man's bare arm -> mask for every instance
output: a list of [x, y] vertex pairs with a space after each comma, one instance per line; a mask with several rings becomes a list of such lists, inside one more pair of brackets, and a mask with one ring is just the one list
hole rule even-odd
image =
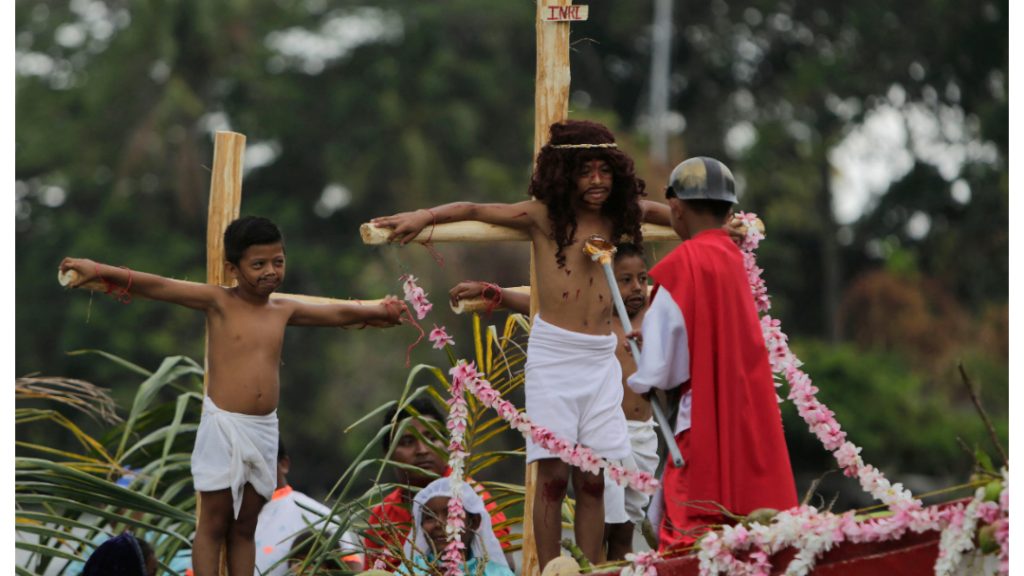
[[530, 314], [530, 294], [505, 290], [493, 284], [476, 281], [464, 281], [452, 288], [449, 293], [450, 299], [453, 306], [457, 305], [460, 300], [482, 297], [496, 301], [500, 300], [500, 304], [512, 312]]
[[393, 228], [389, 241], [400, 241], [403, 245], [413, 240], [422, 230], [431, 225], [451, 222], [475, 220], [491, 224], [525, 230], [535, 224], [542, 205], [533, 199], [513, 204], [485, 204], [466, 202], [456, 202], [428, 209], [424, 209], [371, 219], [371, 223], [377, 226]]
[[157, 275], [95, 262], [91, 260], [66, 257], [60, 264], [61, 273], [73, 270], [78, 274], [77, 279], [69, 286], [76, 287], [96, 281], [100, 281], [113, 285], [129, 294], [151, 299], [168, 302], [199, 310], [207, 310], [215, 306], [224, 292], [223, 288], [207, 284], [175, 280]]
[[670, 215], [670, 209], [668, 205], [648, 200], [640, 200], [641, 208], [643, 215], [643, 222], [666, 226], [671, 226]]
[[374, 305], [366, 305], [342, 303], [334, 304], [312, 304], [284, 298], [293, 306], [292, 313], [288, 323], [292, 325], [309, 326], [324, 326], [343, 327], [355, 325], [362, 326], [387, 327], [399, 325], [402, 313], [406, 308], [405, 304], [393, 296], [388, 296], [381, 303]]

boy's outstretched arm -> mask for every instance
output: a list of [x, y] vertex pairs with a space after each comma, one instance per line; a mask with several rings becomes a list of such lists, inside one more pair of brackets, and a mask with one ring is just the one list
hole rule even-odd
[[380, 327], [390, 327], [400, 324], [402, 314], [407, 309], [405, 303], [393, 296], [387, 296], [379, 304], [373, 305], [349, 304], [345, 303], [331, 304], [311, 304], [289, 299], [294, 307], [288, 323], [292, 325], [345, 327], [354, 325]]
[[388, 241], [400, 241], [403, 245], [413, 240], [422, 230], [431, 225], [452, 222], [473, 220], [518, 229], [527, 229], [535, 223], [543, 205], [533, 199], [513, 204], [456, 202], [428, 209], [421, 209], [372, 219], [371, 223], [379, 227], [385, 227], [394, 229]]
[[199, 310], [206, 310], [214, 306], [224, 290], [220, 287], [207, 284], [175, 280], [157, 275], [100, 263], [87, 259], [65, 257], [59, 267], [61, 273], [73, 270], [79, 276], [69, 287], [77, 287], [96, 281], [111, 285], [119, 292], [172, 303]]
[[482, 297], [496, 301], [500, 301], [501, 305], [513, 312], [528, 315], [530, 311], [530, 294], [505, 290], [493, 284], [477, 281], [463, 281], [452, 288], [449, 293], [451, 304], [456, 307], [460, 300]]

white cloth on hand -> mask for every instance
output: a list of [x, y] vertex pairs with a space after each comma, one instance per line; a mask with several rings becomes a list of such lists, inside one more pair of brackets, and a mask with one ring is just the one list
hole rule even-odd
[[238, 517], [245, 483], [251, 484], [257, 493], [270, 501], [276, 486], [276, 466], [278, 443], [278, 420], [276, 410], [267, 415], [252, 415], [230, 412], [219, 409], [207, 395], [204, 399], [204, 404], [191, 461], [194, 489], [201, 492], [209, 492], [230, 488], [233, 500], [234, 518]]
[[[611, 333], [605, 336], [585, 334], [566, 330], [544, 321], [538, 314], [533, 321], [528, 343], [528, 350], [525, 368], [525, 401], [527, 414], [533, 422], [550, 430], [564, 440], [585, 446], [604, 459], [617, 461], [627, 457], [630, 451], [626, 420], [621, 408], [623, 394], [620, 364], [614, 353], [619, 339]], [[527, 437], [527, 463], [557, 456], [535, 444]]]
[[[643, 348], [634, 373], [628, 377], [628, 386], [638, 394], [648, 393], [652, 388], [670, 390], [690, 380], [688, 340], [685, 321], [681, 310], [667, 290], [659, 289], [656, 293], [642, 323]], [[691, 393], [688, 389], [681, 397], [673, 432], [674, 436], [691, 427]]]

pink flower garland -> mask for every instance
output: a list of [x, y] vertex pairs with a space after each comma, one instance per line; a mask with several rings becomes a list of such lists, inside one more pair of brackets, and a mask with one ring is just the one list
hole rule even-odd
[[641, 493], [652, 494], [657, 490], [658, 482], [652, 475], [613, 464], [593, 453], [590, 449], [580, 445], [571, 443], [557, 436], [547, 428], [534, 424], [525, 413], [521, 413], [512, 403], [504, 400], [488, 381], [480, 376], [473, 363], [466, 364], [465, 360], [460, 360], [450, 371], [453, 389], [458, 383], [475, 396], [486, 406], [493, 409], [515, 429], [538, 445], [558, 456], [561, 460], [585, 471], [597, 474], [603, 469], [607, 469], [609, 477], [620, 485], [628, 485]]
[[659, 559], [656, 549], [644, 552], [626, 554], [625, 558], [630, 564], [623, 568], [620, 572], [620, 576], [657, 576], [657, 570], [655, 564]]
[[[899, 484], [891, 484], [877, 468], [865, 464], [859, 455], [861, 448], [846, 440], [846, 435], [830, 410], [816, 398], [817, 388], [813, 386], [810, 377], [799, 368], [803, 364], [788, 347], [788, 336], [782, 332], [780, 321], [766, 314], [760, 320], [773, 371], [784, 376], [790, 387], [788, 398], [793, 401], [799, 413], [826, 449], [832, 452], [845, 475], [858, 478], [862, 487], [874, 497], [889, 506], [919, 508], [922, 504]], [[761, 277], [763, 270], [757, 266], [754, 252], [764, 236], [754, 224], [757, 215], [750, 213], [738, 213], [737, 217], [747, 225], [747, 233], [741, 245], [748, 279], [758, 312], [765, 313], [771, 308], [771, 301], [764, 281]]]
[[[762, 328], [774, 372], [783, 374], [790, 386], [789, 398], [797, 406], [798, 412], [826, 448], [831, 451], [847, 476], [857, 477], [864, 489], [889, 507], [893, 515], [857, 522], [853, 511], [840, 514], [821, 512], [809, 506], [801, 506], [776, 514], [770, 525], [726, 526], [719, 532], [709, 532], [700, 542], [699, 562], [702, 576], [722, 573], [767, 576], [772, 570], [767, 558], [787, 547], [794, 547], [798, 552], [786, 569], [786, 574], [800, 576], [810, 573], [820, 555], [842, 542], [875, 542], [900, 538], [907, 532], [941, 531], [940, 550], [935, 567], [936, 575], [952, 574], [964, 552], [972, 549], [978, 519], [995, 526], [995, 538], [1000, 547], [1000, 574], [1008, 574], [1008, 471], [1003, 469], [1003, 487], [998, 504], [984, 501], [984, 489], [979, 489], [969, 504], [955, 504], [942, 509], [926, 507], [899, 484], [892, 484], [875, 468], [864, 463], [860, 456], [861, 448], [848, 441], [832, 411], [816, 399], [817, 388], [812, 385], [809, 376], [798, 368], [803, 364], [790, 351], [779, 321], [765, 315], [762, 319]], [[766, 313], [772, 305], [753, 254], [763, 236], [753, 224], [755, 215], [742, 213], [737, 216], [747, 224], [748, 232], [741, 247], [753, 296], [759, 313]]]
[[461, 487], [463, 483], [465, 459], [467, 455], [464, 439], [467, 427], [468, 409], [464, 394], [465, 388], [462, 382], [452, 381], [451, 388], [451, 398], [447, 401], [449, 408], [447, 427], [450, 433], [450, 440], [448, 448], [450, 473], [449, 478], [452, 494], [448, 504], [446, 531], [448, 542], [442, 557], [446, 576], [462, 576], [462, 569], [465, 547], [461, 535], [465, 527], [465, 512], [461, 497]]

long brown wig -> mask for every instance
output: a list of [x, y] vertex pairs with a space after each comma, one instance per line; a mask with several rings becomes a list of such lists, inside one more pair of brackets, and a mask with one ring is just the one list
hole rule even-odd
[[589, 121], [570, 120], [551, 125], [549, 142], [539, 152], [529, 188], [529, 193], [547, 206], [557, 248], [556, 257], [560, 269], [565, 263], [564, 248], [573, 242], [577, 228], [577, 217], [572, 203], [576, 192], [576, 179], [584, 163], [597, 159], [604, 160], [611, 169], [613, 176], [612, 190], [601, 211], [613, 224], [613, 242], [618, 243], [626, 236], [639, 245], [642, 241], [641, 225], [642, 213], [639, 201], [645, 194], [645, 182], [636, 176], [633, 160], [616, 147], [602, 148], [557, 148], [564, 145], [609, 144], [616, 142], [613, 135], [604, 125]]

